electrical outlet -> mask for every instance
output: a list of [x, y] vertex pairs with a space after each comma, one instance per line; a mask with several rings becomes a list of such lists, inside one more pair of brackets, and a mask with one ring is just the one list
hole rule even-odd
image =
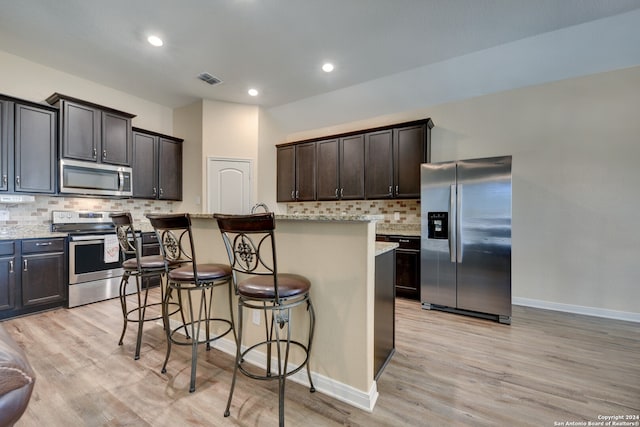
[[8, 210], [0, 210], [0, 221], [6, 221], [10, 219], [10, 215]]
[[253, 310], [253, 319], [252, 319], [254, 324], [256, 325], [260, 325], [260, 311], [256, 310]]
[[398, 212], [394, 212], [394, 220], [400, 220], [400, 213]]

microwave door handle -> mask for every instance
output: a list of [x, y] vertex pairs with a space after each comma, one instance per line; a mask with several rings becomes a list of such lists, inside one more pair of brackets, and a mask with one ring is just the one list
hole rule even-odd
[[118, 191], [123, 191], [124, 187], [124, 172], [122, 171], [118, 171]]

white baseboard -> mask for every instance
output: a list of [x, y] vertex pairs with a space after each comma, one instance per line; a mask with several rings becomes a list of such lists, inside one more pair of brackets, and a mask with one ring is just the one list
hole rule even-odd
[[628, 321], [640, 323], [640, 313], [628, 312], [576, 305], [566, 304], [534, 299], [514, 297], [512, 301], [514, 305], [518, 305], [551, 310], [586, 315], [605, 318]]
[[[373, 381], [371, 388], [368, 392], [364, 392], [353, 387], [312, 371], [311, 374], [316, 392], [320, 392], [345, 403], [368, 412], [372, 412], [378, 398], [377, 385], [376, 381]], [[212, 343], [212, 347], [231, 355], [235, 357], [236, 353], [236, 345], [232, 337], [230, 340], [225, 337]], [[309, 385], [306, 369], [303, 369], [288, 378], [297, 383], [308, 387]], [[259, 367], [264, 368], [265, 364], [260, 357], [250, 352], [245, 361]], [[176, 328], [179, 324], [176, 320], [170, 319], [171, 328]], [[297, 365], [290, 364], [289, 370], [295, 369]], [[277, 365], [277, 359], [273, 358], [273, 363]]]

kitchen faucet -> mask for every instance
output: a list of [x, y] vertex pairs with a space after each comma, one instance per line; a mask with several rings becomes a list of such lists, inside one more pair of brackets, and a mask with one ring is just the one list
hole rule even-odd
[[265, 212], [270, 212], [269, 208], [268, 207], [265, 203], [258, 203], [254, 205], [251, 210], [251, 214], [254, 214], [258, 208], [260, 208], [264, 209]]

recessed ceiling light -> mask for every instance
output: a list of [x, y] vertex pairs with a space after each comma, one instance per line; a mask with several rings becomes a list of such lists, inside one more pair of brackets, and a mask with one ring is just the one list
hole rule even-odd
[[150, 35], [147, 39], [147, 40], [150, 44], [154, 46], [159, 47], [163, 45], [163, 40], [158, 37], [154, 35]]
[[328, 73], [333, 71], [334, 69], [334, 65], [331, 63], [326, 63], [322, 65], [322, 70]]
[[251, 96], [255, 97], [256, 96], [259, 94], [258, 90], [257, 90], [253, 88], [252, 88], [248, 90], [248, 94]]

